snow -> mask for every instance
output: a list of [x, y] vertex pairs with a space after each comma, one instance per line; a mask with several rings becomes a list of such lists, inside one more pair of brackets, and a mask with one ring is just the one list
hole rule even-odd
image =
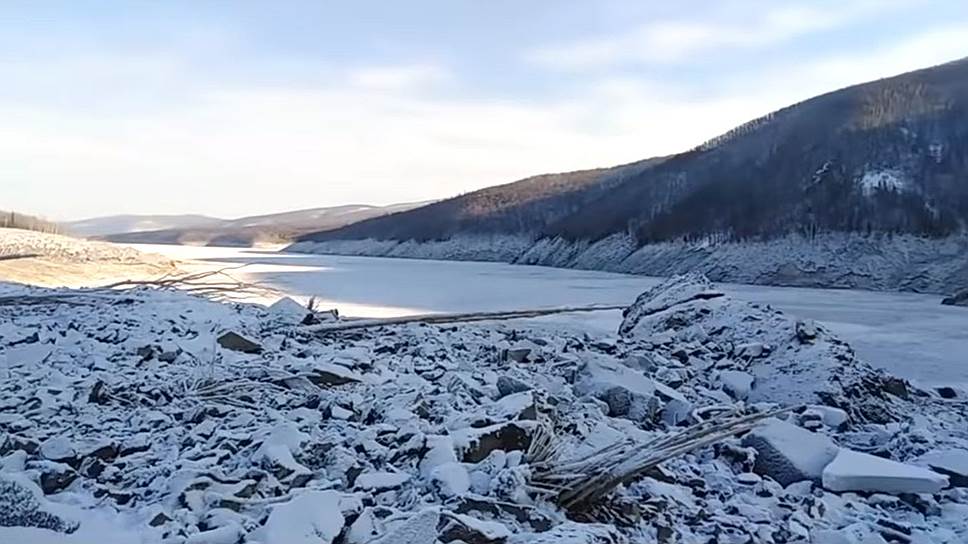
[[897, 494], [906, 493], [936, 493], [948, 485], [947, 477], [921, 467], [900, 463], [865, 453], [842, 448], [835, 458], [823, 471], [822, 481], [825, 488], [836, 492], [851, 491], [860, 491]]
[[891, 169], [883, 170], [869, 170], [865, 172], [858, 182], [864, 194], [870, 196], [877, 190], [888, 191], [903, 191], [908, 186], [908, 182], [905, 178], [905, 174], [899, 170]]
[[368, 490], [376, 490], [393, 489], [399, 487], [410, 480], [410, 475], [406, 473], [380, 472], [370, 472], [359, 475], [356, 480], [356, 486], [361, 489]]
[[[263, 282], [302, 302], [315, 294], [322, 308], [338, 307], [342, 315], [354, 317], [384, 317], [444, 312], [499, 310], [593, 304], [625, 304], [660, 281], [656, 278], [592, 271], [487, 263], [281, 253], [247, 249], [173, 246], [134, 246], [178, 259], [198, 259], [200, 268], [221, 268], [228, 264], [250, 264], [237, 274], [247, 279]], [[961, 354], [968, 343], [968, 312], [961, 308], [939, 305], [941, 297], [933, 295], [852, 290], [717, 284], [727, 294], [749, 301], [773, 306], [798, 317], [817, 320], [846, 340], [865, 360], [894, 374], [920, 383], [968, 386], [968, 360]], [[601, 334], [614, 333], [621, 318], [620, 311], [590, 314], [551, 316], [536, 322]], [[955, 246], [951, 246], [952, 255], [965, 254]], [[753, 258], [757, 248], [751, 248], [746, 260]], [[911, 258], [911, 249], [902, 252]]]
[[330, 544], [340, 533], [344, 524], [344, 518], [340, 509], [340, 494], [332, 491], [307, 491], [288, 502], [275, 506], [271, 512], [264, 528], [265, 544]]

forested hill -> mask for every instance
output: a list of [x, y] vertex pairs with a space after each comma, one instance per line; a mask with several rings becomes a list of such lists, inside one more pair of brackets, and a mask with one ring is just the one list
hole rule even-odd
[[389, 240], [440, 240], [464, 234], [528, 234], [534, 237], [595, 241], [616, 233], [625, 233], [638, 244], [677, 240], [765, 240], [799, 232], [810, 236], [824, 232], [879, 232], [942, 236], [962, 231], [968, 219], [968, 63], [966, 59], [824, 94], [743, 125], [724, 135], [681, 154], [609, 169], [540, 176], [464, 195], [410, 211], [360, 222], [343, 228], [302, 236], [303, 241], [370, 239]]

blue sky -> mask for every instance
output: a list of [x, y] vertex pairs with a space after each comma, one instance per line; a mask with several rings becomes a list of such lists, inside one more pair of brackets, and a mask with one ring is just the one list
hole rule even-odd
[[406, 1], [73, 1], [10, 0], [0, 8], [0, 206], [63, 220], [120, 213], [202, 213], [226, 217], [346, 203], [388, 203], [445, 197], [539, 173], [611, 165], [683, 150], [753, 117], [836, 88], [968, 56], [968, 3], [957, 0], [725, 1], [693, 2], [497, 0]]

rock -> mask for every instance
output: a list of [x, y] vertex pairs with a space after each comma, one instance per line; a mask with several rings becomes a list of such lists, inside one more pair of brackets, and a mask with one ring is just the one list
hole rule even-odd
[[753, 388], [755, 380], [753, 376], [748, 373], [740, 371], [727, 370], [720, 372], [719, 379], [723, 390], [735, 400], [742, 400], [746, 399]]
[[961, 393], [958, 389], [948, 386], [936, 387], [936, 391], [941, 398], [946, 399], [955, 399], [960, 397]]
[[264, 544], [330, 544], [338, 537], [344, 526], [345, 521], [341, 511], [339, 493], [332, 491], [320, 491], [315, 490], [303, 492], [287, 502], [274, 506], [264, 526], [261, 530]]
[[968, 451], [964, 450], [950, 450], [936, 450], [923, 455], [915, 460], [914, 463], [922, 466], [926, 466], [939, 473], [948, 476], [952, 486], [957, 487], [968, 487]]
[[818, 337], [818, 331], [815, 322], [811, 321], [803, 321], [801, 320], [796, 322], [795, 329], [797, 338], [801, 343], [805, 344], [813, 342]]
[[72, 464], [76, 463], [78, 455], [77, 449], [72, 441], [63, 436], [58, 436], [49, 439], [43, 442], [40, 447], [40, 452], [43, 457], [48, 460], [57, 463], [63, 463]]
[[501, 375], [503, 376], [498, 377], [496, 384], [500, 397], [504, 397], [513, 394], [530, 390], [532, 388], [521, 381], [511, 377]]
[[464, 445], [463, 450], [463, 463], [476, 463], [485, 459], [492, 451], [501, 450], [506, 452], [513, 451], [526, 451], [531, 444], [531, 436], [527, 429], [517, 422], [509, 422], [479, 429], [469, 429], [459, 433], [455, 432], [455, 443], [459, 438]]
[[787, 422], [776, 419], [772, 419], [750, 432], [742, 441], [743, 446], [754, 448], [758, 453], [753, 469], [758, 474], [768, 476], [785, 487], [792, 483], [805, 480], [820, 482], [825, 467], [837, 456], [838, 447], [826, 436], [811, 432]]
[[936, 493], [948, 485], [948, 478], [925, 468], [901, 463], [868, 454], [842, 448], [831, 463], [825, 467], [822, 474], [822, 483], [825, 488], [835, 492], [858, 491], [893, 494], [912, 493]]
[[369, 491], [381, 491], [399, 488], [410, 480], [410, 474], [403, 472], [367, 472], [359, 475], [356, 479], [355, 484], [357, 488]]
[[536, 360], [540, 351], [540, 347], [533, 342], [525, 340], [516, 343], [505, 351], [505, 360], [510, 360], [519, 363], [523, 363]]
[[48, 511], [45, 500], [40, 489], [26, 478], [0, 473], [0, 527], [21, 527], [45, 529], [61, 533], [70, 533], [75, 532], [79, 525], [77, 521], [69, 520]]
[[629, 541], [621, 534], [617, 528], [611, 525], [588, 523], [577, 523], [569, 521], [558, 525], [548, 531], [540, 533], [523, 533], [514, 535], [508, 540], [508, 544], [625, 544]]
[[229, 331], [218, 337], [217, 341], [220, 346], [226, 349], [239, 352], [251, 354], [257, 354], [262, 352], [262, 346], [259, 344], [244, 337], [237, 333]]
[[703, 274], [692, 273], [673, 277], [647, 291], [639, 296], [632, 305], [623, 311], [623, 320], [619, 328], [619, 334], [625, 336], [632, 335], [642, 319], [646, 317], [669, 309], [675, 306], [698, 300], [706, 300], [723, 296], [723, 293], [714, 289], [711, 282]]
[[431, 478], [434, 485], [442, 496], [449, 498], [454, 497], [459, 497], [467, 494], [470, 488], [470, 478], [467, 470], [461, 463], [451, 462], [436, 466], [431, 472]]
[[441, 517], [439, 511], [435, 509], [429, 509], [421, 512], [403, 522], [378, 539], [368, 544], [437, 544], [438, 528]]
[[587, 362], [580, 370], [574, 389], [578, 395], [597, 397], [609, 406], [609, 416], [626, 418], [635, 421], [652, 420], [661, 408], [661, 402], [657, 397], [657, 384], [639, 372], [613, 361], [593, 360]]
[[268, 312], [274, 321], [292, 325], [306, 324], [312, 317], [312, 312], [305, 306], [288, 297], [283, 297], [268, 307]]
[[329, 387], [361, 382], [363, 380], [358, 374], [340, 365], [325, 363], [317, 363], [311, 370], [307, 378], [314, 384], [320, 387]]
[[957, 306], [968, 306], [968, 290], [964, 290], [957, 293], [952, 296], [944, 298], [941, 303], [942, 305]]
[[457, 542], [467, 544], [504, 544], [512, 533], [507, 527], [500, 523], [493, 521], [482, 521], [467, 515], [447, 513], [446, 517], [442, 517], [438, 527], [438, 538], [442, 543]]
[[848, 414], [842, 409], [827, 406], [817, 405], [811, 405], [805, 410], [803, 415], [808, 415], [817, 419], [828, 427], [839, 430], [843, 429], [847, 423], [849, 418]]
[[40, 486], [45, 495], [49, 495], [58, 493], [62, 491], [72, 484], [77, 479], [78, 474], [73, 468], [66, 464], [50, 462], [43, 462], [41, 466], [40, 479], [39, 477]]

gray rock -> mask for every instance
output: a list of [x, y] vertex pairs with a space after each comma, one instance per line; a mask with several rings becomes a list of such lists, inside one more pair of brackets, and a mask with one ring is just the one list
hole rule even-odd
[[757, 456], [753, 469], [758, 474], [767, 476], [784, 486], [804, 480], [820, 482], [824, 469], [837, 455], [838, 447], [831, 439], [823, 435], [808, 431], [790, 423], [776, 419], [771, 419], [765, 424], [749, 433], [742, 441], [743, 446], [755, 448]]
[[941, 303], [942, 305], [959, 306], [968, 306], [968, 290], [964, 290], [957, 293], [952, 296], [944, 298]]
[[509, 422], [480, 429], [474, 429], [468, 433], [471, 438], [469, 447], [463, 452], [462, 461], [466, 463], [477, 463], [487, 458], [492, 451], [501, 450], [506, 452], [513, 451], [526, 451], [531, 443], [531, 435], [525, 427], [518, 423]]
[[[577, 394], [585, 396], [592, 396], [606, 403], [609, 408], [609, 415], [637, 421], [653, 420], [662, 408], [662, 403], [656, 392], [658, 384], [637, 371], [612, 361], [604, 360], [594, 360], [588, 362], [580, 368], [574, 389]], [[664, 390], [672, 391], [664, 386]]]
[[218, 337], [217, 341], [219, 345], [226, 349], [239, 352], [251, 354], [257, 354], [262, 352], [262, 346], [255, 342], [244, 337], [237, 333], [229, 331]]
[[501, 375], [503, 376], [498, 377], [496, 384], [500, 397], [502, 398], [509, 395], [530, 390], [532, 388], [521, 381], [511, 377]]
[[21, 527], [45, 529], [62, 533], [70, 533], [75, 532], [79, 525], [77, 521], [69, 520], [47, 511], [44, 500], [39, 489], [32, 483], [23, 478], [10, 475], [0, 474], [0, 527]]
[[372, 542], [372, 544], [437, 544], [437, 528], [441, 517], [439, 511], [435, 509], [428, 509], [417, 514], [391, 530], [379, 539]]

